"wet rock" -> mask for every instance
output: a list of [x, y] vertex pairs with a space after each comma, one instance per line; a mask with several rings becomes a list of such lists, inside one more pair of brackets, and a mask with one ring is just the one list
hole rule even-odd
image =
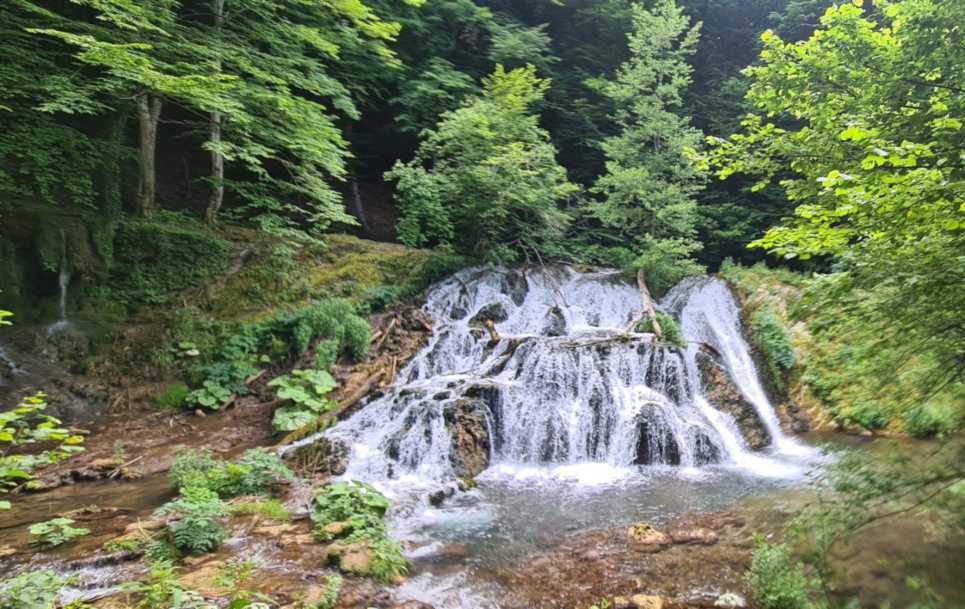
[[469, 321], [470, 326], [485, 328], [486, 322], [499, 323], [508, 320], [508, 314], [503, 304], [498, 302], [489, 304], [481, 308]]
[[504, 275], [501, 284], [502, 291], [510, 297], [517, 306], [522, 305], [526, 297], [529, 290], [528, 282], [524, 274], [520, 272], [509, 272]]
[[17, 550], [11, 546], [8, 545], [4, 546], [0, 546], [0, 558], [3, 558], [11, 556], [17, 553]]
[[699, 527], [680, 529], [670, 531], [669, 533], [672, 543], [677, 544], [688, 544], [711, 545], [718, 542], [718, 534], [711, 529]]
[[407, 601], [401, 604], [395, 605], [390, 609], [434, 609], [434, 606], [418, 601], [413, 600], [411, 601]]
[[352, 524], [346, 521], [344, 522], [335, 522], [327, 524], [321, 529], [321, 533], [325, 536], [330, 539], [341, 537], [348, 534], [352, 528]]
[[641, 594], [637, 594], [630, 597], [629, 601], [632, 608], [637, 609], [663, 609], [665, 602], [663, 598], [659, 596]]
[[435, 507], [441, 506], [445, 501], [447, 499], [451, 497], [455, 494], [455, 489], [452, 487], [447, 487], [433, 492], [428, 495], [429, 504]]
[[186, 574], [179, 579], [182, 586], [188, 589], [194, 590], [207, 597], [217, 597], [227, 592], [218, 582], [224, 563], [220, 561], [211, 561], [205, 563], [198, 569]]
[[296, 530], [296, 526], [292, 524], [280, 524], [276, 525], [272, 525], [256, 527], [253, 531], [254, 534], [274, 537], [279, 537]]
[[450, 434], [452, 447], [451, 455], [452, 465], [457, 477], [464, 478], [474, 478], [488, 467], [489, 463], [491, 441], [486, 424], [484, 405], [474, 400], [457, 400], [444, 412], [445, 423]]
[[374, 553], [368, 541], [362, 541], [351, 543], [335, 543], [326, 548], [326, 557], [330, 564], [336, 564], [341, 571], [354, 575], [365, 575], [370, 573], [372, 563], [374, 559]]
[[566, 321], [562, 310], [557, 306], [553, 306], [548, 310], [546, 319], [542, 334], [549, 337], [558, 337], [566, 335], [567, 331]]
[[627, 534], [632, 545], [638, 550], [648, 552], [657, 551], [669, 545], [672, 541], [669, 535], [655, 530], [651, 525], [644, 523], [638, 523], [629, 527]]
[[631, 607], [630, 600], [626, 597], [621, 596], [617, 596], [612, 599], [612, 604], [614, 609], [630, 609]]
[[702, 384], [708, 401], [718, 409], [732, 416], [750, 448], [758, 450], [767, 446], [770, 440], [767, 432], [754, 407], [743, 395], [734, 383], [725, 367], [709, 349], [703, 349], [697, 353], [697, 362], [700, 372]]
[[714, 603], [714, 607], [719, 607], [725, 609], [743, 609], [748, 607], [748, 602], [742, 595], [732, 592], [728, 592], [718, 597]]

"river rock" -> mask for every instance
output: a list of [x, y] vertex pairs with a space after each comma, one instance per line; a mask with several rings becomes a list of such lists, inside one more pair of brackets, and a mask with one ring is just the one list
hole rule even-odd
[[693, 527], [695, 528], [677, 529], [669, 532], [669, 536], [673, 544], [686, 544], [709, 545], [717, 543], [718, 539], [718, 534], [714, 531], [710, 529], [701, 527]]
[[558, 306], [554, 306], [548, 309], [546, 320], [542, 333], [544, 336], [555, 337], [565, 336], [567, 331], [566, 321], [562, 310]]
[[727, 592], [718, 597], [714, 603], [714, 606], [724, 609], [743, 609], [748, 607], [748, 602], [742, 595], [732, 592]]
[[635, 609], [663, 609], [665, 603], [663, 598], [659, 596], [641, 594], [637, 594], [630, 597], [629, 601], [631, 606]]
[[457, 477], [464, 478], [473, 478], [486, 469], [489, 465], [490, 447], [490, 438], [486, 423], [484, 412], [485, 406], [474, 400], [464, 399], [455, 402], [447, 408], [444, 415], [447, 428], [450, 434], [452, 447], [450, 458]]
[[642, 551], [656, 551], [670, 544], [672, 540], [669, 535], [656, 530], [650, 525], [646, 523], [637, 523], [628, 528], [628, 536], [632, 544], [638, 549]]
[[391, 609], [434, 609], [434, 607], [425, 603], [419, 601], [411, 600], [398, 605], [394, 605]]
[[370, 572], [372, 563], [374, 559], [374, 553], [368, 541], [364, 540], [352, 543], [333, 543], [326, 550], [326, 558], [331, 563], [337, 563], [340, 570], [346, 573], [356, 575], [366, 575]]
[[726, 368], [709, 349], [703, 348], [697, 354], [697, 362], [700, 372], [702, 384], [708, 401], [718, 409], [732, 416], [750, 448], [757, 450], [766, 447], [771, 440], [754, 407], [743, 395], [734, 383]]

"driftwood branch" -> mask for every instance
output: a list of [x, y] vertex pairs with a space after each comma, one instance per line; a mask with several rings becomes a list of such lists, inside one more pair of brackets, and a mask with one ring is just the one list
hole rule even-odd
[[659, 340], [663, 338], [663, 334], [655, 312], [651, 295], [646, 283], [644, 270], [640, 269], [637, 273], [637, 283], [643, 302], [643, 306], [641, 312], [633, 318], [624, 331], [624, 336], [629, 335], [638, 324], [645, 318], [650, 318], [652, 325], [653, 332]]

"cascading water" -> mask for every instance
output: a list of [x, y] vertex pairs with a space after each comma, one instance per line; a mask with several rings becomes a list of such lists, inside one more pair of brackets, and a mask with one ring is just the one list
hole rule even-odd
[[67, 240], [65, 231], [61, 228], [62, 253], [58, 275], [59, 303], [59, 319], [48, 327], [47, 331], [50, 336], [69, 327], [70, 323], [67, 317], [67, 293], [71, 279], [71, 275], [67, 255]]
[[664, 305], [678, 314], [684, 339], [688, 342], [687, 359], [694, 360], [701, 345], [708, 345], [721, 356], [736, 386], [752, 405], [777, 451], [790, 454], [808, 454], [811, 450], [787, 437], [782, 430], [775, 410], [762, 385], [748, 346], [742, 335], [739, 308], [731, 292], [724, 282], [717, 279], [705, 278], [684, 281], [670, 292], [664, 300]]
[[464, 475], [465, 462], [454, 428], [459, 420], [473, 419], [483, 431], [487, 465], [577, 465], [595, 462], [620, 467], [639, 465], [678, 465], [689, 468], [716, 462], [757, 467], [767, 459], [750, 454], [732, 416], [715, 408], [702, 394], [695, 350], [705, 343], [720, 353], [736, 384], [752, 403], [776, 446], [789, 445], [761, 388], [740, 329], [737, 308], [726, 286], [718, 280], [684, 283], [669, 294], [665, 307], [679, 312], [685, 337], [691, 342], [687, 350], [656, 342], [652, 334], [632, 333], [625, 337], [624, 328], [642, 307], [639, 292], [614, 271], [579, 273], [567, 267], [516, 269], [469, 269], [432, 288], [425, 308], [435, 321], [433, 339], [401, 373], [398, 382], [357, 414], [324, 434], [350, 448], [346, 478], [378, 482], [397, 478], [443, 481]]

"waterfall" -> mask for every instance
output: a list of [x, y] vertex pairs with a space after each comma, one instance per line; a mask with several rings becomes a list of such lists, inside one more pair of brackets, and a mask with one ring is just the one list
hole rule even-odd
[[52, 335], [69, 327], [70, 323], [67, 317], [67, 295], [71, 277], [70, 269], [68, 263], [68, 251], [66, 233], [64, 229], [61, 229], [60, 234], [61, 234], [62, 248], [60, 266], [58, 274], [59, 302], [59, 319], [47, 328], [48, 335]]
[[[688, 282], [673, 290], [661, 307], [679, 314], [684, 334], [692, 343], [687, 349], [656, 342], [651, 334], [622, 332], [641, 307], [640, 293], [616, 271], [578, 272], [566, 266], [521, 269], [481, 268], [465, 270], [429, 290], [425, 309], [434, 321], [434, 333], [427, 346], [400, 372], [397, 382], [355, 415], [323, 433], [328, 439], [343, 443], [349, 450], [347, 478], [377, 482], [400, 477], [442, 481], [459, 476], [460, 450], [452, 428], [453, 421], [474, 417], [485, 430], [488, 465], [577, 465], [596, 462], [619, 467], [656, 464], [695, 467], [718, 462], [758, 467], [767, 459], [750, 453], [732, 416], [715, 408], [703, 395], [696, 359], [697, 341], [717, 349], [733, 378], [757, 410], [775, 445], [790, 442], [781, 432], [776, 417], [761, 388], [740, 329], [737, 308], [725, 285], [719, 281]], [[290, 446], [289, 450], [317, 439], [311, 437]]]
[[722, 280], [714, 278], [686, 280], [672, 290], [664, 300], [665, 306], [678, 312], [684, 337], [688, 342], [687, 358], [695, 358], [700, 344], [709, 345], [721, 356], [737, 387], [748, 401], [753, 405], [773, 444], [780, 452], [799, 454], [807, 452], [807, 448], [787, 437], [782, 431], [777, 415], [762, 385], [749, 348], [743, 336], [739, 308], [730, 290]]

